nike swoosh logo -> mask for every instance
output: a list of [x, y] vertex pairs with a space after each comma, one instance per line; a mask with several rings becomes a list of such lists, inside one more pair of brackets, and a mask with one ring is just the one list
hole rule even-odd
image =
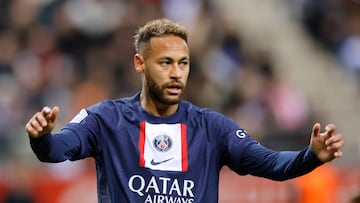
[[151, 161], [151, 165], [157, 165], [162, 164], [171, 160], [175, 158], [170, 158], [165, 160], [159, 161], [158, 162], [153, 159]]

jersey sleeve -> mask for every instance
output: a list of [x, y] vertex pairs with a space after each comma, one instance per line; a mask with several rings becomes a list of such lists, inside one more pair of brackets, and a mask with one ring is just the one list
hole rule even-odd
[[310, 172], [317, 167], [323, 164], [316, 156], [311, 150], [309, 146], [300, 151], [274, 151], [267, 148], [259, 144], [252, 144], [247, 147], [244, 151], [241, 157], [240, 166], [237, 172], [241, 174], [250, 174], [256, 176], [268, 178], [274, 180], [282, 181], [300, 176]]
[[72, 160], [70, 161], [81, 159], [92, 156], [96, 153], [96, 139], [97, 123], [95, 118], [93, 114], [89, 111], [83, 109], [77, 114], [71, 122], [67, 124], [62, 128], [60, 132], [48, 134], [40, 138], [30, 138], [31, 147], [34, 152], [40, 161], [49, 162], [61, 162], [67, 160]]
[[210, 126], [212, 127], [211, 132], [215, 132], [220, 139], [221, 146], [223, 155], [222, 156], [223, 163], [238, 174], [243, 175], [249, 174], [275, 180], [285, 180], [303, 175], [311, 171], [322, 164], [317, 158], [311, 150], [309, 146], [300, 151], [275, 151], [265, 147], [255, 140], [247, 133], [245, 129], [240, 128], [236, 122], [219, 114], [212, 114], [209, 118]]

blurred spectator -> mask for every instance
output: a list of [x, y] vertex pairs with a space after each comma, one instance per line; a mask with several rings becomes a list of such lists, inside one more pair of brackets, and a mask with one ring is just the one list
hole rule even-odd
[[33, 181], [34, 181], [31, 176], [31, 174], [27, 171], [31, 169], [30, 168], [21, 157], [13, 157], [13, 162], [6, 167], [7, 172], [8, 176], [6, 178], [8, 179], [9, 189], [6, 194], [2, 202], [7, 203], [35, 203], [35, 200], [30, 192], [30, 188]]
[[324, 47], [329, 49], [335, 52], [338, 47], [343, 39], [346, 35], [346, 28], [344, 22], [346, 19], [344, 8], [341, 5], [340, 1], [336, 0], [323, 0], [315, 1], [305, 0], [302, 6], [303, 10], [302, 17], [304, 24], [309, 33], [315, 37]]
[[124, 1], [114, 0], [105, 0], [101, 1], [91, 0], [73, 0], [71, 1], [66, 1], [64, 5], [64, 12], [67, 17], [72, 23], [77, 28], [83, 33], [90, 36], [94, 37], [103, 35], [110, 32], [113, 32], [115, 28], [119, 26], [124, 17], [125, 11], [126, 6]]
[[360, 52], [360, 5], [359, 1], [353, 0], [320, 0], [316, 1], [308, 0], [291, 2], [295, 4], [295, 10], [301, 10], [299, 16], [309, 34], [323, 47], [336, 57], [339, 62], [350, 74], [354, 74], [360, 77]]
[[306, 127], [311, 126], [312, 120], [312, 116], [307, 98], [302, 92], [289, 84], [275, 72], [270, 54], [265, 51], [259, 51], [249, 54], [245, 54], [245, 61], [243, 62], [241, 72], [238, 73], [235, 86], [232, 97], [229, 101], [226, 112], [230, 113], [241, 126], [246, 126], [247, 131], [265, 145], [277, 150], [300, 149], [308, 144], [307, 134], [311, 130]]
[[357, 194], [352, 198], [350, 203], [360, 203], [360, 193], [358, 194]]
[[340, 179], [339, 178], [338, 173], [334, 166], [330, 164], [325, 164], [327, 165], [323, 165], [312, 172], [306, 175], [299, 178], [295, 179], [296, 186], [298, 190], [299, 194], [299, 199], [298, 203], [313, 203], [317, 202], [326, 203], [338, 203], [339, 198], [337, 193]]
[[339, 61], [352, 73], [354, 73], [360, 76], [360, 35], [353, 35], [344, 40], [343, 44], [340, 47], [338, 53]]

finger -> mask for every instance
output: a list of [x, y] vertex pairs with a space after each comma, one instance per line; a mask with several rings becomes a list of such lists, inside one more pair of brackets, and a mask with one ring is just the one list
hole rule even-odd
[[30, 123], [27, 123], [26, 126], [26, 132], [31, 136], [37, 136], [39, 133], [39, 131], [33, 127]]
[[46, 127], [48, 125], [48, 121], [46, 117], [47, 116], [44, 116], [42, 112], [40, 112], [36, 114], [35, 115], [34, 119], [39, 123], [40, 126], [41, 124], [41, 127]]
[[337, 158], [341, 158], [343, 156], [343, 152], [341, 151], [335, 151], [334, 153], [334, 157]]
[[49, 113], [48, 119], [52, 122], [54, 122], [57, 116], [59, 111], [59, 107], [58, 106], [54, 106], [56, 107], [53, 107]]
[[333, 124], [329, 124], [325, 127], [325, 131], [329, 136], [333, 136], [332, 135], [336, 129], [336, 126]]
[[46, 106], [42, 108], [41, 113], [45, 118], [47, 118], [51, 112], [51, 108], [47, 106]]
[[328, 150], [337, 150], [344, 146], [344, 140], [342, 138], [341, 134], [337, 134], [333, 136], [325, 141], [325, 143], [327, 147]]
[[344, 142], [342, 141], [338, 141], [340, 142], [336, 142], [326, 147], [326, 149], [330, 151], [331, 150], [338, 150], [342, 148], [344, 144]]
[[315, 125], [314, 123], [313, 129], [313, 133], [312, 131], [313, 136], [316, 136], [314, 137], [318, 136], [320, 131], [321, 127], [320, 123], [316, 123]]
[[336, 142], [343, 141], [342, 135], [339, 133], [333, 135], [332, 136], [325, 140], [325, 145], [331, 145], [331, 144]]
[[39, 113], [38, 113], [33, 116], [33, 117], [28, 123], [30, 127], [39, 132], [43, 130], [43, 127], [39, 120], [38, 121], [37, 117]]

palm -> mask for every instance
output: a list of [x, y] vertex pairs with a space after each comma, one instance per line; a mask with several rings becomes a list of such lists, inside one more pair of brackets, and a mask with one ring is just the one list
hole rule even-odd
[[326, 145], [324, 144], [325, 140], [325, 137], [323, 137], [321, 135], [314, 137], [312, 135], [311, 142], [311, 148], [316, 155], [319, 160], [323, 162], [327, 162], [330, 161], [334, 158], [332, 150], [330, 151], [326, 149]]

